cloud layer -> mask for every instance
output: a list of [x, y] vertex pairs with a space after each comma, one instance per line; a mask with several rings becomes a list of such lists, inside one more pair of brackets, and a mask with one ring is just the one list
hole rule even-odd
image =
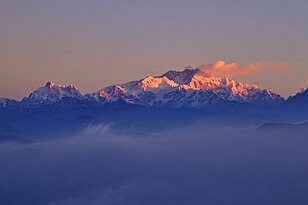
[[226, 62], [222, 61], [217, 61], [216, 63], [212, 64], [207, 64], [199, 66], [199, 69], [206, 74], [210, 76], [227, 77], [239, 76], [246, 75], [262, 70], [282, 71], [288, 69], [289, 65], [285, 63], [262, 62], [250, 64], [244, 67], [242, 67], [236, 63], [227, 64]]
[[280, 204], [308, 204], [307, 187], [308, 181], [306, 174], [308, 170], [307, 147], [308, 141], [305, 136], [267, 136], [257, 135], [251, 130], [229, 130], [221, 131], [205, 130], [198, 127], [150, 137], [122, 136], [116, 135], [107, 127], [103, 125], [95, 127], [90, 127], [75, 137], [48, 142], [23, 145], [17, 144], [0, 144], [0, 163], [3, 165], [0, 170], [0, 204], [63, 205], [115, 205], [194, 204]]

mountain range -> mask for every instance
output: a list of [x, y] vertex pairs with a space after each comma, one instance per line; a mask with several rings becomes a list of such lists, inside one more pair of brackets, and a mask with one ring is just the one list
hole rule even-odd
[[245, 84], [225, 77], [223, 78], [210, 76], [204, 72], [199, 68], [187, 68], [182, 71], [169, 71], [159, 76], [148, 76], [140, 80], [133, 81], [122, 84], [115, 84], [104, 88], [96, 92], [83, 95], [74, 85], [57, 85], [52, 82], [47, 82], [45, 86], [40, 87], [31, 93], [28, 97], [24, 97], [21, 101], [17, 101], [10, 99], [0, 98], [0, 107], [11, 108], [36, 108], [54, 105], [63, 107], [80, 106], [86, 107], [120, 103], [145, 106], [150, 107], [185, 108], [207, 108], [214, 105], [237, 104], [241, 105], [245, 104], [262, 106], [277, 105], [288, 103], [293, 103], [307, 105], [308, 99], [308, 93], [307, 89], [302, 89], [295, 95], [290, 97], [286, 100], [279, 95], [267, 89], [262, 89], [255, 85]]
[[[100, 124], [109, 125], [117, 132], [141, 136], [165, 130], [176, 129], [192, 126], [191, 131], [206, 127], [257, 127], [265, 123], [278, 123], [278, 125], [289, 123], [296, 125], [308, 121], [308, 89], [302, 89], [287, 99], [267, 89], [262, 89], [255, 85], [246, 84], [224, 77], [210, 76], [198, 67], [196, 68], [186, 68], [182, 71], [170, 71], [158, 76], [148, 76], [142, 79], [121, 84], [115, 84], [104, 88], [92, 93], [83, 94], [73, 85], [57, 85], [52, 82], [48, 82], [31, 93], [20, 101], [0, 97], [0, 141], [12, 141], [27, 142], [47, 139], [54, 137], [72, 136], [89, 126]], [[267, 124], [267, 128], [276, 129], [276, 124]], [[300, 126], [305, 133], [307, 126]], [[262, 132], [270, 129], [258, 129]]]

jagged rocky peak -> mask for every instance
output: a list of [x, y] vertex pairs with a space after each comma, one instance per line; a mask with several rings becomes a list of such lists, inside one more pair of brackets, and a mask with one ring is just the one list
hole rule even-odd
[[50, 81], [48, 81], [45, 86], [46, 87], [53, 88], [55, 85], [55, 83]]
[[178, 84], [186, 84], [190, 82], [190, 81], [193, 77], [198, 71], [198, 69], [194, 69], [191, 67], [186, 67], [184, 71], [174, 71], [172, 70], [165, 73], [161, 76], [158, 77], [167, 77], [168, 79], [173, 81]]

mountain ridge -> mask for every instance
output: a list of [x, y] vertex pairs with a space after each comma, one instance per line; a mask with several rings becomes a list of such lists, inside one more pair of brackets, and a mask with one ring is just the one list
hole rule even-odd
[[216, 103], [218, 101], [232, 101], [240, 103], [259, 103], [269, 104], [278, 102], [284, 100], [281, 96], [268, 90], [258, 88], [258, 86], [246, 84], [227, 78], [221, 78], [210, 76], [199, 69], [189, 69], [187, 68], [183, 71], [169, 71], [159, 76], [149, 76], [137, 81], [133, 81], [122, 84], [115, 84], [102, 89], [93, 93], [87, 94], [88, 97], [98, 102], [115, 101], [121, 99], [129, 103], [133, 103], [148, 106], [163, 106], [180, 107], [184, 106], [195, 107], [204, 107], [210, 104]]
[[[307, 89], [301, 90], [295, 95], [290, 97], [286, 100], [278, 94], [266, 89], [261, 89], [256, 85], [252, 85], [239, 82], [226, 77], [214, 77], [203, 71], [200, 66], [196, 68], [187, 67], [182, 71], [178, 71], [170, 70], [161, 75], [155, 76], [148, 76], [139, 80], [131, 81], [121, 84], [115, 84], [111, 85], [92, 93], [81, 94], [77, 87], [73, 85], [58, 85], [52, 82], [48, 82], [43, 86], [38, 88], [25, 97], [21, 101], [17, 101], [5, 98], [0, 98], [0, 107], [10, 107], [14, 106], [27, 107], [35, 107], [46, 106], [54, 104], [61, 104], [61, 106], [69, 106], [73, 104], [82, 104], [83, 106], [100, 105], [111, 103], [118, 103], [118, 102], [145, 106], [168, 107], [178, 108], [182, 107], [201, 108], [205, 108], [210, 105], [221, 104], [230, 102], [231, 103], [263, 105], [274, 105], [286, 102], [290, 103], [300, 101], [305, 103], [308, 100], [299, 100], [303, 98], [308, 99]], [[214, 66], [222, 62], [218, 61]]]

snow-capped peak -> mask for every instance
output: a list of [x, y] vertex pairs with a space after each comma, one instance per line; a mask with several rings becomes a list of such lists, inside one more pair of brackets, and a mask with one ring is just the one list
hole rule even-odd
[[55, 83], [51, 82], [47, 82], [46, 85], [37, 89], [33, 92], [26, 98], [23, 99], [23, 102], [25, 102], [28, 104], [34, 104], [32, 105], [39, 104], [51, 104], [59, 101], [64, 98], [72, 98], [76, 99], [81, 100], [85, 98], [79, 91], [78, 88], [73, 85], [66, 85], [68, 86], [60, 85], [56, 85]]
[[57, 89], [61, 88], [59, 89], [72, 90], [77, 90], [79, 89], [75, 86], [71, 84], [69, 85], [57, 85], [53, 82], [50, 81], [46, 83], [45, 87], [48, 88], [53, 89]]
[[144, 91], [150, 90], [153, 89], [163, 89], [167, 88], [174, 87], [178, 86], [178, 84], [164, 76], [165, 77], [155, 77], [149, 76], [147, 77], [140, 82], [142, 83], [140, 83], [143, 90]]
[[[231, 101], [243, 103], [243, 102], [256, 103], [271, 103], [283, 100], [283, 98], [278, 95], [267, 90], [263, 90], [254, 85], [245, 84], [225, 77], [223, 78], [211, 76], [202, 70], [205, 66], [200, 66], [196, 68], [186, 68], [182, 71], [169, 71], [160, 76], [149, 76], [143, 79], [122, 84], [109, 86], [95, 93], [86, 95], [94, 100], [111, 101], [116, 101], [120, 99], [130, 103], [146, 105], [169, 106], [178, 107], [182, 106], [195, 107], [201, 107], [218, 100]], [[225, 65], [225, 61], [219, 61], [214, 64], [210, 64], [211, 67], [220, 67]]]
[[[195, 69], [186, 69], [183, 71], [170, 71], [162, 75], [171, 79], [178, 83], [181, 87], [187, 90], [191, 89], [194, 90], [210, 91], [219, 88], [219, 90], [224, 89], [229, 89], [233, 95], [238, 94], [245, 94], [246, 90], [258, 89], [258, 86], [254, 85], [250, 85], [241, 83], [226, 77], [222, 78], [211, 76], [201, 70], [199, 65], [199, 67]], [[209, 65], [211, 66], [222, 66], [226, 63], [223, 61], [219, 61], [214, 64]]]

